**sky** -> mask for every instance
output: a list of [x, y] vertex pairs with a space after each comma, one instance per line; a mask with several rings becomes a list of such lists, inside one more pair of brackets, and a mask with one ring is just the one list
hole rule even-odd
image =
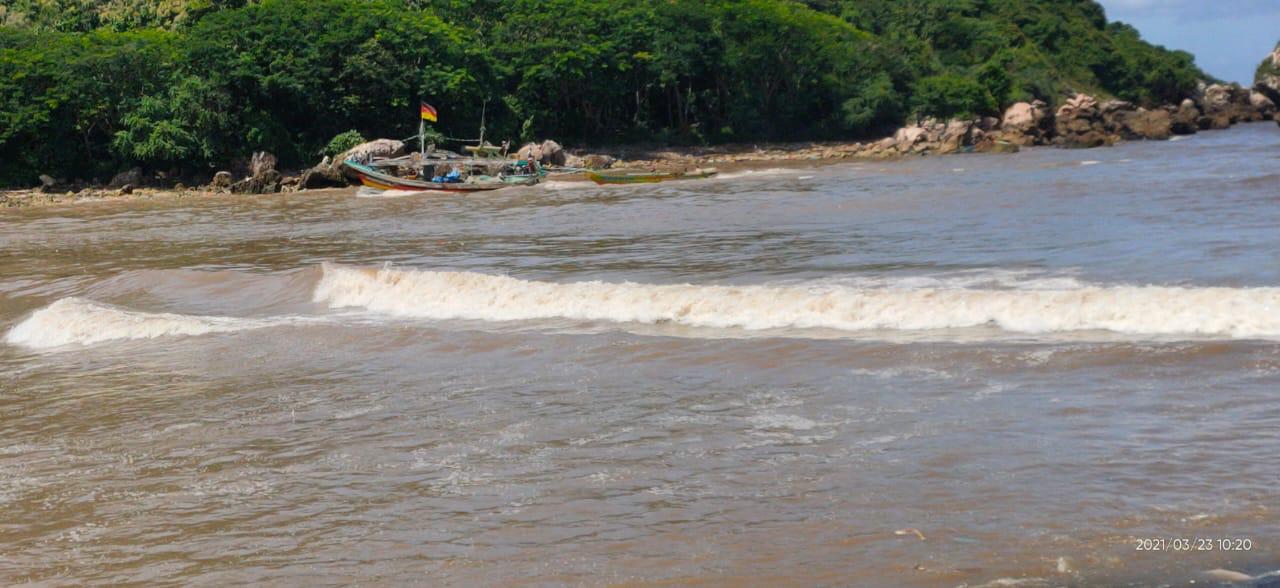
[[1125, 22], [1136, 27], [1147, 41], [1173, 49], [1185, 50], [1195, 55], [1197, 64], [1211, 76], [1251, 86], [1256, 67], [1280, 41], [1280, 0], [1098, 0], [1106, 9], [1108, 20]]

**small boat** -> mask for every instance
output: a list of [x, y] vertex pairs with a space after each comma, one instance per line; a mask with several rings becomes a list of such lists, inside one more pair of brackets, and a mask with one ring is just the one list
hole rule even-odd
[[401, 177], [380, 171], [368, 165], [347, 159], [343, 164], [353, 171], [364, 186], [379, 190], [468, 192], [494, 190], [514, 185], [528, 185], [537, 183], [539, 178], [535, 176], [471, 176], [464, 180], [451, 178], [447, 181], [428, 181]]
[[705, 179], [716, 175], [719, 171], [712, 168], [698, 169], [691, 172], [648, 172], [615, 174], [589, 173], [588, 177], [598, 185], [613, 184], [623, 184], [654, 183], [667, 181], [697, 179]]

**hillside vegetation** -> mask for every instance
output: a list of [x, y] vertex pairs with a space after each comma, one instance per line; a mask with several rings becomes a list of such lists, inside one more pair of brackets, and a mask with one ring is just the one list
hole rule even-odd
[[1067, 90], [1112, 95], [1146, 105], [1179, 101], [1204, 77], [1188, 54], [1148, 45], [1131, 26], [1107, 22], [1102, 8], [1091, 0], [453, 0], [11, 0], [0, 12], [0, 183], [31, 183], [38, 172], [87, 179], [134, 165], [204, 171], [256, 149], [271, 150], [289, 164], [314, 160], [336, 135], [353, 129], [365, 136], [408, 137], [416, 132], [416, 102], [424, 99], [440, 109], [439, 131], [454, 137], [474, 137], [484, 108], [491, 137], [521, 139], [552, 137], [579, 144], [649, 141], [696, 143], [765, 139], [816, 139], [871, 136], [918, 117], [993, 115], [1013, 101], [1038, 98], [1055, 104]]

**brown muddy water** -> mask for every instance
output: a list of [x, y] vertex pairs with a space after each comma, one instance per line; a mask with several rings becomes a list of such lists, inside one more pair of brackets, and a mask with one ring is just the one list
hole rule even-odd
[[1261, 577], [1280, 565], [1280, 132], [1268, 123], [1166, 142], [1084, 151], [1041, 149], [1010, 156], [960, 156], [743, 172], [705, 181], [613, 188], [561, 181], [473, 196], [358, 197], [350, 193], [91, 205], [0, 212], [0, 583], [45, 585], [894, 586], [1207, 585], [1198, 572], [1222, 567]]

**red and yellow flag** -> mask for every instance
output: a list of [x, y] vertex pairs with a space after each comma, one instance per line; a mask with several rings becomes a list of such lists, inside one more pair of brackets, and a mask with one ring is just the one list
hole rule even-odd
[[421, 118], [428, 121], [435, 122], [438, 120], [438, 115], [436, 109], [430, 105], [422, 101], [421, 106]]

